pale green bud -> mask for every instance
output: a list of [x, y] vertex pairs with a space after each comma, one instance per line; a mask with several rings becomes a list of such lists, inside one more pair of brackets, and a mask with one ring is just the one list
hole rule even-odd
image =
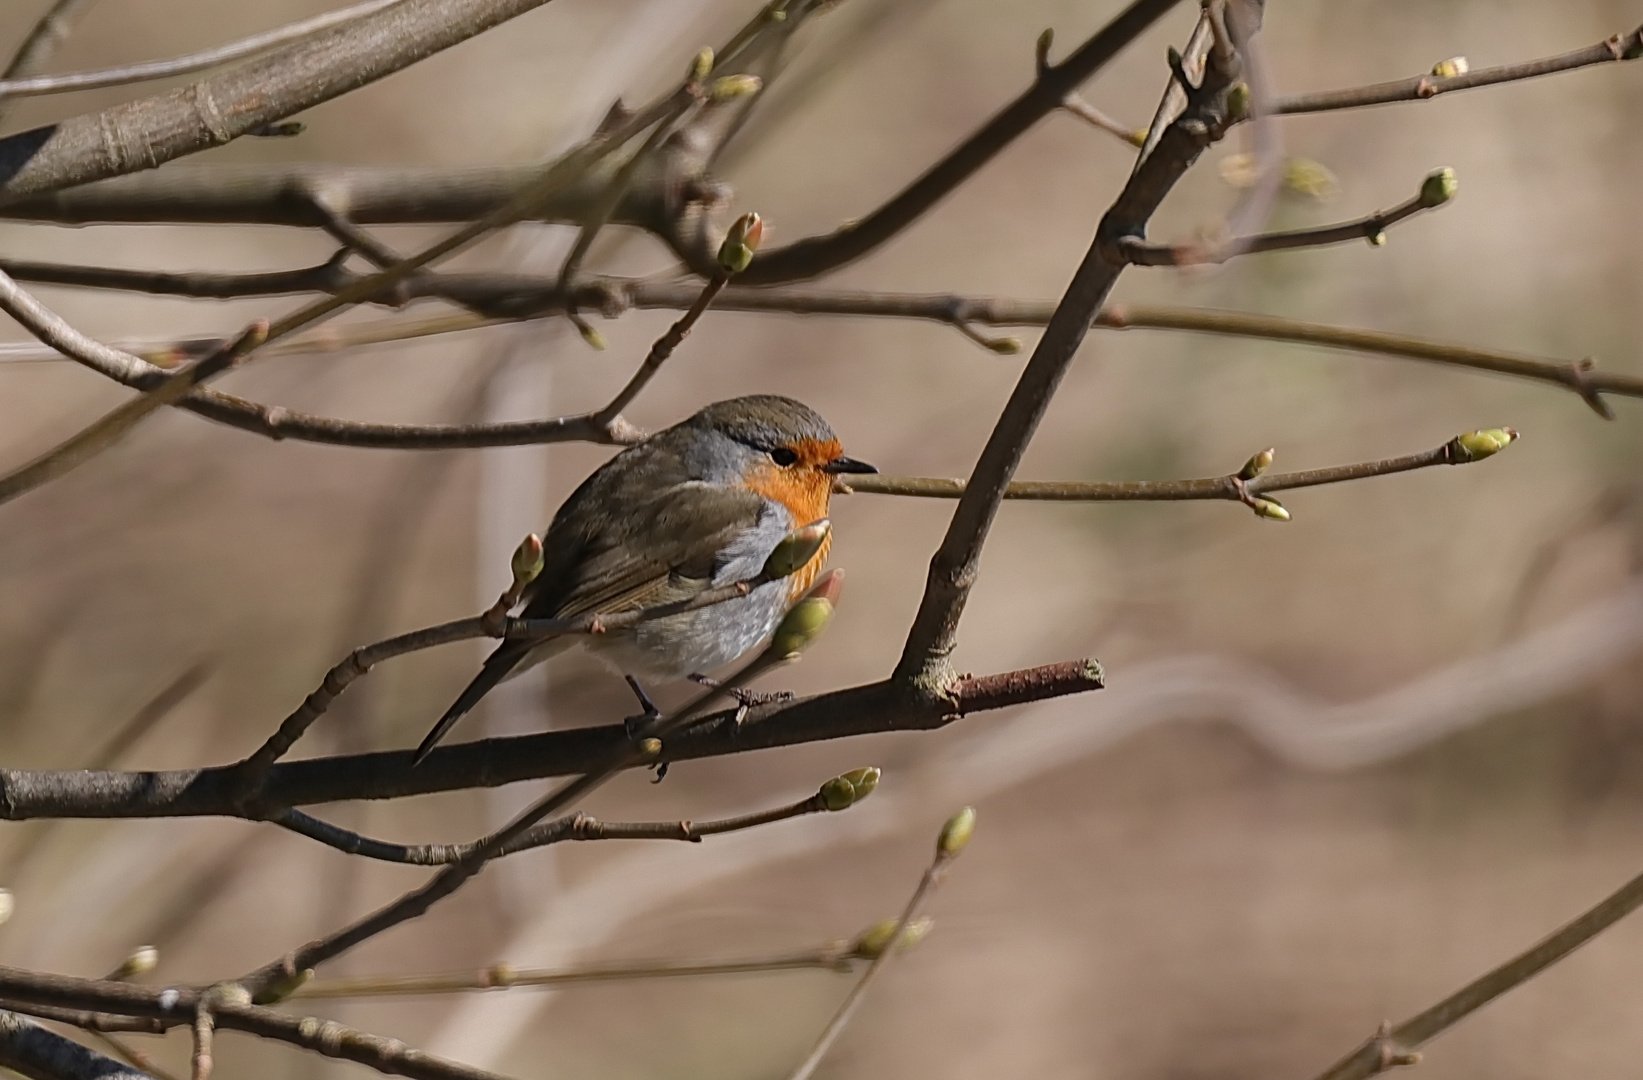
[[641, 755], [645, 757], [658, 757], [662, 751], [662, 743], [660, 739], [650, 737], [640, 740], [637, 747]]
[[1455, 196], [1458, 186], [1455, 171], [1447, 166], [1431, 172], [1424, 180], [1419, 193], [1419, 202], [1422, 207], [1433, 208], [1444, 204]]
[[791, 532], [776, 545], [763, 566], [763, 575], [773, 579], [788, 577], [809, 563], [821, 549], [830, 534], [831, 527], [829, 519], [824, 518]]
[[712, 70], [715, 58], [713, 49], [704, 47], [697, 55], [693, 61], [689, 77], [694, 81], [699, 81], [705, 78]]
[[533, 582], [540, 574], [544, 568], [545, 556], [543, 542], [537, 534], [531, 533], [523, 540], [513, 553], [510, 565], [515, 589], [521, 589]]
[[716, 103], [724, 103], [757, 93], [762, 87], [762, 78], [749, 74], [736, 74], [722, 77], [714, 81], [709, 90], [709, 99]]
[[1466, 462], [1478, 460], [1494, 455], [1519, 437], [1518, 433], [1511, 427], [1479, 430], [1459, 435], [1452, 441], [1451, 446], [1457, 460]]
[[808, 648], [825, 629], [833, 616], [837, 598], [842, 589], [843, 571], [836, 569], [824, 574], [810, 592], [789, 610], [774, 633], [770, 649], [776, 656], [793, 656]]
[[1246, 120], [1251, 116], [1253, 103], [1251, 89], [1247, 84], [1241, 81], [1233, 84], [1227, 91], [1226, 106], [1228, 119], [1234, 122], [1240, 122]]
[[966, 806], [950, 818], [944, 825], [938, 837], [937, 850], [939, 856], [945, 858], [953, 858], [962, 852], [972, 837], [976, 820], [976, 814], [973, 808]]
[[1432, 69], [1431, 74], [1438, 77], [1451, 78], [1467, 73], [1469, 69], [1469, 62], [1465, 56], [1456, 56], [1438, 62]]
[[1238, 473], [1239, 480], [1249, 481], [1260, 475], [1273, 464], [1276, 451], [1272, 448], [1268, 448], [1251, 457], [1244, 465]]
[[159, 958], [158, 950], [151, 946], [144, 945], [134, 949], [108, 977], [108, 981], [124, 981], [152, 972], [157, 966]]
[[748, 267], [760, 245], [764, 229], [762, 218], [756, 213], [748, 213], [737, 219], [729, 228], [718, 252], [717, 259], [721, 268], [731, 274], [740, 273]]
[[[900, 920], [890, 919], [875, 924], [864, 931], [851, 943], [848, 955], [855, 958], [870, 960], [875, 959], [883, 953], [893, 938]], [[905, 951], [914, 947], [925, 938], [933, 927], [933, 918], [921, 917], [909, 922], [903, 931], [898, 947], [898, 951]]]
[[835, 812], [845, 810], [866, 798], [876, 787], [879, 776], [879, 769], [868, 767], [835, 777], [822, 785], [818, 793], [826, 810]]
[[1252, 508], [1258, 517], [1285, 522], [1292, 520], [1290, 512], [1277, 501], [1264, 498], [1256, 498]]

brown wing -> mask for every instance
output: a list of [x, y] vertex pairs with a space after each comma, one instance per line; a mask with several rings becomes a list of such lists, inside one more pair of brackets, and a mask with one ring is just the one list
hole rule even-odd
[[[688, 599], [710, 586], [720, 552], [739, 535], [757, 525], [765, 501], [754, 492], [689, 481], [667, 485], [650, 498], [633, 498], [639, 491], [604, 493], [630, 496], [599, 499], [600, 492], [579, 490], [560, 512], [544, 543], [551, 559], [525, 612], [527, 617], [571, 618], [590, 613], [613, 613]], [[580, 501], [587, 509], [571, 510]]]

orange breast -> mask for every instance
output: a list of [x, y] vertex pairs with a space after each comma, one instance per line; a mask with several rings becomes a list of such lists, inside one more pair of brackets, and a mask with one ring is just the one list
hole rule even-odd
[[[830, 475], [812, 468], [784, 469], [771, 465], [757, 468], [747, 475], [746, 484], [749, 489], [788, 508], [796, 527], [806, 525], [827, 516], [832, 483]], [[824, 564], [832, 540], [829, 536], [812, 559], [789, 579], [792, 589], [790, 596], [795, 599], [811, 586]]]

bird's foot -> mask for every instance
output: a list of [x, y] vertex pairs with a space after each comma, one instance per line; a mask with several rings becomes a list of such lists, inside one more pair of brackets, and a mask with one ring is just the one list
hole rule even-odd
[[693, 673], [687, 676], [689, 680], [707, 688], [722, 690], [726, 696], [736, 702], [738, 707], [735, 720], [738, 725], [744, 721], [747, 713], [751, 708], [794, 700], [797, 695], [790, 691], [756, 691], [726, 686], [720, 681], [702, 674]]

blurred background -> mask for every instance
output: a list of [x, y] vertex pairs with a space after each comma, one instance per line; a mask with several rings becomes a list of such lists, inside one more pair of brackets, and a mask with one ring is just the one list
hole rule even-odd
[[[661, 785], [623, 776], [587, 806], [607, 820], [703, 819], [798, 799], [841, 770], [874, 763], [885, 780], [863, 807], [692, 845], [572, 844], [507, 860], [443, 906], [338, 961], [330, 975], [559, 966], [600, 959], [752, 956], [848, 936], [901, 908], [948, 813], [976, 804], [977, 838], [933, 904], [934, 934], [888, 970], [823, 1070], [833, 1076], [1303, 1077], [1536, 940], [1643, 868], [1643, 406], [1618, 398], [1611, 424], [1559, 389], [1385, 358], [1165, 332], [1094, 331], [1021, 470], [1039, 480], [1223, 475], [1268, 445], [1286, 470], [1417, 452], [1471, 429], [1510, 423], [1524, 438], [1496, 460], [1291, 494], [1285, 526], [1230, 504], [1006, 505], [990, 542], [955, 660], [978, 674], [1093, 654], [1108, 670], [1108, 691], [968, 719], [943, 729], [679, 764]], [[507, 555], [610, 450], [581, 445], [447, 452], [391, 452], [276, 443], [171, 411], [83, 469], [0, 510], [0, 753], [9, 767], [76, 768], [168, 686], [178, 699], [118, 765], [163, 769], [226, 762], [253, 749], [352, 646], [479, 610], [505, 584]], [[1272, 223], [1286, 229], [1356, 217], [1404, 201], [1433, 167], [1454, 167], [1461, 197], [1367, 244], [1245, 258], [1211, 271], [1131, 270], [1114, 300], [1229, 308], [1509, 349], [1638, 373], [1642, 65], [1615, 65], [1403, 105], [1284, 119], [1285, 152], [1322, 164], [1338, 181], [1324, 199], [1284, 195]], [[804, 32], [799, 54], [723, 164], [738, 209], [762, 212], [776, 244], [829, 229], [876, 206], [1028, 84], [1038, 32], [1055, 27], [1059, 57], [1118, 10], [1112, 0], [847, 0]], [[422, 882], [425, 871], [366, 862], [243, 820], [17, 823], [0, 830], [0, 882], [17, 896], [0, 962], [94, 977], [142, 943], [159, 947], [161, 984], [237, 974]], [[745, 0], [558, 0], [533, 14], [306, 115], [301, 138], [240, 141], [195, 161], [530, 164], [585, 136], [613, 99], [643, 100], [755, 12]], [[804, 972], [309, 1006], [350, 1023], [519, 1077], [780, 1078], [801, 1058], [851, 984], [845, 975]], [[653, 429], [742, 392], [790, 393], [828, 417], [851, 453], [895, 474], [965, 476], [1025, 359], [995, 355], [937, 324], [711, 312], [627, 415]], [[560, 320], [251, 364], [222, 385], [253, 400], [357, 420], [454, 421], [577, 412], [608, 400], [673, 315], [651, 311], [600, 324], [611, 347], [596, 353]], [[1052, 116], [895, 242], [827, 280], [828, 286], [1056, 299], [1133, 162], [1133, 149], [1069, 115]], [[1616, 1], [1286, 0], [1270, 4], [1264, 42], [1282, 92], [1411, 77], [1456, 54], [1478, 67], [1565, 52], [1637, 26], [1643, 7]], [[1634, 918], [1428, 1047], [1424, 1077], [1633, 1076], [1643, 1044], [1643, 921]], [[861, 495], [836, 501], [834, 556], [849, 580], [829, 636], [765, 686], [810, 693], [883, 677], [894, 663], [952, 504]], [[271, 228], [2, 226], [5, 256], [184, 270], [277, 269], [320, 262], [333, 248], [318, 232]], [[326, 9], [319, 1], [102, 0], [52, 63], [62, 71], [175, 55]], [[298, 749], [305, 754], [411, 746], [475, 669], [487, 646], [469, 642], [387, 664], [352, 689]], [[0, 468], [20, 464], [129, 395], [73, 363], [0, 361]], [[49, 306], [104, 341], [221, 335], [300, 300], [184, 301], [41, 287]], [[632, 705], [619, 679], [571, 656], [495, 695], [458, 736], [614, 722]], [[501, 822], [542, 784], [315, 810], [330, 821], [402, 842], [463, 841]], [[1102, 110], [1143, 126], [1196, 13], [1185, 3], [1083, 91]], [[1189, 239], [1238, 200], [1218, 166], [1247, 147], [1240, 131], [1187, 176], [1153, 224], [1154, 239]], [[453, 266], [554, 269], [569, 231], [525, 225], [476, 247]], [[254, 1080], [356, 1070], [229, 1034], [218, 1043], [219, 1066]], [[591, 268], [662, 274], [671, 258], [651, 237], [608, 230]], [[135, 96], [114, 89], [18, 103], [11, 131]], [[0, 49], [22, 38], [45, 5], [31, 0], [0, 12]], [[186, 1036], [150, 1041], [159, 1060], [186, 1070]], [[403, 251], [441, 230], [382, 230]]]

